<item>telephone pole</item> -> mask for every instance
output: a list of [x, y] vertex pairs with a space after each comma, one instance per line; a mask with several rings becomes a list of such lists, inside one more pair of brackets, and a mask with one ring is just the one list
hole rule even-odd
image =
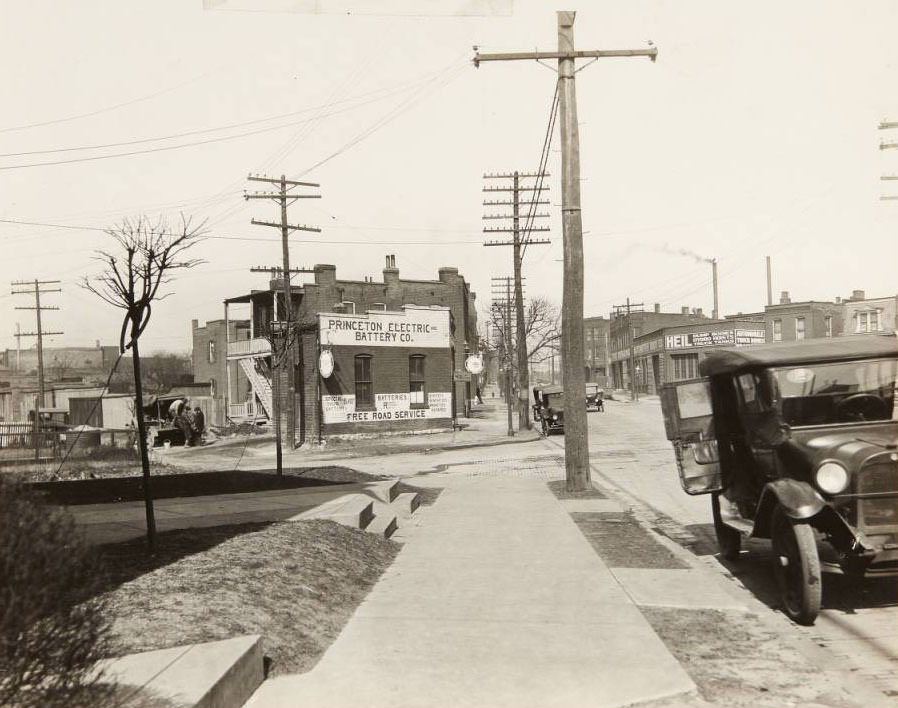
[[473, 61], [476, 68], [484, 61], [503, 61], [557, 59], [562, 148], [562, 211], [564, 258], [564, 289], [562, 313], [562, 360], [564, 383], [565, 432], [565, 456], [567, 487], [572, 491], [588, 489], [591, 485], [589, 463], [585, 395], [583, 316], [583, 257], [580, 191], [579, 141], [575, 86], [575, 60], [579, 58], [648, 57], [654, 62], [658, 53], [655, 48], [632, 50], [574, 50], [573, 26], [576, 12], [560, 10], [557, 14], [558, 36], [558, 52], [476, 53]]
[[[320, 198], [321, 194], [299, 194], [289, 191], [296, 187], [321, 187], [316, 183], [287, 180], [283, 174], [278, 178], [249, 174], [247, 180], [266, 183], [275, 186], [278, 191], [245, 193], [245, 200], [263, 199], [275, 201], [280, 205], [280, 223], [251, 219], [251, 224], [276, 228], [280, 229], [282, 240], [282, 256], [283, 264], [281, 268], [284, 304], [284, 318], [271, 325], [273, 338], [271, 342], [282, 341], [286, 350], [290, 348], [293, 339], [297, 334], [292, 311], [292, 301], [290, 277], [294, 270], [290, 266], [290, 260], [288, 236], [291, 231], [301, 231], [320, 232], [321, 228], [304, 225], [290, 225], [287, 218], [287, 206], [299, 199]], [[279, 474], [282, 468], [282, 453], [280, 395], [282, 359], [286, 359], [285, 352], [281, 357], [273, 350], [275, 369], [272, 376], [275, 381], [273, 396], [276, 402], [274, 406], [277, 460]], [[295, 378], [287, 368], [286, 382], [287, 388], [285, 417], [288, 423], [288, 438], [291, 449], [295, 446]], [[276, 307], [277, 295], [273, 299]]]
[[638, 401], [639, 395], [638, 389], [636, 385], [634, 339], [634, 334], [631, 322], [631, 312], [643, 312], [643, 303], [631, 304], [628, 296], [626, 305], [615, 305], [615, 311], [618, 316], [625, 310], [626, 314], [627, 338], [629, 346], [629, 351], [628, 364], [630, 383], [631, 400]]
[[513, 373], [511, 313], [512, 303], [512, 284], [515, 278], [507, 276], [490, 278], [493, 284], [493, 312], [497, 305], [502, 308], [503, 318], [501, 322], [501, 340], [503, 344], [503, 357], [505, 365], [505, 395], [507, 407], [508, 436], [513, 438], [514, 434], [512, 409], [514, 404], [513, 387]]
[[[523, 403], [523, 396], [529, 392], [529, 370], [521, 275], [523, 259], [522, 247], [532, 244], [548, 244], [552, 242], [547, 239], [534, 239], [529, 235], [533, 232], [549, 232], [549, 227], [533, 227], [533, 221], [538, 218], [549, 218], [549, 213], [537, 213], [538, 204], [548, 205], [548, 200], [541, 200], [542, 192], [550, 189], [542, 183], [549, 173], [523, 173], [516, 171], [509, 174], [485, 174], [484, 179], [511, 180], [511, 186], [484, 187], [482, 191], [490, 193], [511, 193], [511, 200], [487, 200], [483, 202], [484, 206], [512, 206], [512, 213], [484, 214], [483, 220], [506, 220], [506, 225], [498, 227], [483, 227], [486, 234], [512, 233], [512, 240], [487, 241], [483, 246], [513, 246], [514, 295], [516, 322], [516, 357], [518, 366], [519, 416], [519, 430], [531, 429], [529, 406]], [[525, 186], [521, 184], [521, 179], [537, 179], [535, 186]], [[522, 228], [521, 221], [521, 207], [528, 207], [528, 212], [524, 216], [526, 223]], [[528, 200], [521, 201], [521, 192], [533, 192]], [[511, 220], [511, 228], [507, 227], [507, 220]]]
[[[40, 410], [45, 407], [45, 390], [43, 356], [43, 336], [62, 335], [62, 331], [55, 331], [47, 332], [43, 331], [41, 313], [46, 310], [60, 310], [57, 306], [42, 306], [40, 299], [41, 293], [62, 292], [60, 287], [49, 288], [41, 286], [60, 284], [59, 280], [42, 280], [35, 279], [31, 281], [15, 281], [11, 282], [13, 295], [33, 295], [35, 299], [34, 307], [16, 306], [16, 310], [34, 310], [36, 315], [36, 332], [16, 332], [17, 342], [21, 341], [21, 337], [37, 337], [38, 370], [38, 396], [34, 410], [34, 432], [35, 460], [39, 459], [40, 447]], [[20, 289], [26, 287], [34, 289]]]
[[[880, 123], [879, 128], [881, 130], [898, 129], [898, 122], [884, 120]], [[880, 150], [893, 149], [898, 149], [898, 143], [894, 142], [880, 142]], [[883, 174], [880, 178], [881, 181], [893, 181], [898, 180], [898, 174]], [[883, 195], [880, 197], [880, 201], [898, 200], [898, 195]]]

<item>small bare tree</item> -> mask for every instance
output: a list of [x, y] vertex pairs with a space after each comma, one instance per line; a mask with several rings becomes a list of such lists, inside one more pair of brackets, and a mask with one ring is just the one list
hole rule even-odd
[[153, 302], [163, 299], [168, 294], [161, 293], [160, 288], [170, 281], [172, 271], [191, 268], [201, 263], [200, 259], [190, 258], [187, 252], [203, 238], [203, 225], [193, 227], [190, 219], [182, 215], [178, 230], [171, 231], [163, 217], [153, 222], [142, 216], [133, 221], [126, 219], [119, 225], [107, 230], [114, 243], [114, 249], [97, 251], [97, 260], [104, 266], [101, 274], [91, 279], [86, 277], [82, 283], [85, 288], [107, 303], [124, 311], [119, 343], [121, 357], [129, 348], [132, 353], [136, 405], [135, 409], [142, 468], [147, 527], [147, 539], [150, 552], [154, 554], [156, 546], [154, 509], [151, 491], [147, 433], [143, 413], [142, 387], [138, 341], [150, 321]]
[[[530, 300], [527, 304], [524, 323], [529, 360], [539, 362], [546, 360], [560, 345], [560, 313], [557, 307], [547, 299], [538, 297]], [[511, 334], [510, 341], [506, 342], [506, 319], [507, 309], [504, 303], [495, 302], [489, 312], [493, 340], [492, 345], [501, 353], [507, 354], [507, 358], [516, 373], [517, 368], [515, 324], [513, 318], [509, 329]]]

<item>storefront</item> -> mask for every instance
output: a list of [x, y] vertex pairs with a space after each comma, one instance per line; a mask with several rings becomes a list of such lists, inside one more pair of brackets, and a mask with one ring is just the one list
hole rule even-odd
[[320, 428], [322, 438], [448, 429], [452, 427], [454, 404], [453, 398], [454, 352], [450, 308], [434, 306], [424, 307], [407, 305], [400, 311], [373, 311], [360, 315], [336, 313], [318, 314], [318, 361]]

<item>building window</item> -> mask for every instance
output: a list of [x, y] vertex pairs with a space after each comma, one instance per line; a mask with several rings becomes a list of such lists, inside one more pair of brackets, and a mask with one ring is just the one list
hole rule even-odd
[[214, 378], [210, 378], [209, 382], [210, 384], [210, 396], [214, 398], [215, 397], [217, 393], [217, 389], [216, 382]]
[[425, 389], [425, 357], [422, 355], [413, 355], [409, 357], [409, 386], [411, 407], [416, 408], [423, 408], [426, 402]]
[[805, 318], [801, 317], [797, 317], [795, 323], [795, 336], [796, 340], [800, 340], [805, 338]]
[[873, 313], [874, 317], [875, 331], [882, 331], [883, 327], [882, 328], [882, 323], [881, 314], [882, 310], [878, 309]]
[[215, 363], [216, 359], [216, 349], [214, 340], [210, 340], [208, 343], [208, 363]]
[[373, 388], [372, 365], [372, 357], [368, 355], [359, 355], [354, 358], [355, 366], [355, 385], [356, 409], [369, 408], [373, 408]]
[[825, 337], [833, 337], [832, 330], [832, 316], [826, 316], [824, 320], [825, 328]]
[[386, 311], [387, 309], [386, 303], [380, 302], [376, 302], [374, 303], [373, 304], [372, 309]]
[[774, 319], [772, 325], [773, 323], [773, 333], [772, 340], [775, 342], [782, 341], [782, 320], [778, 319]]
[[686, 380], [698, 377], [698, 363], [699, 357], [697, 353], [690, 354], [672, 355], [671, 357], [673, 364], [673, 380]]

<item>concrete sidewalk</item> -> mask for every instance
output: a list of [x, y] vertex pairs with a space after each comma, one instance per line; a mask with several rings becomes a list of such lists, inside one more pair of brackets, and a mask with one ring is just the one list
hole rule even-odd
[[278, 677], [263, 684], [246, 706], [253, 708], [284, 708], [292, 706], [475, 707], [617, 706], [694, 691], [694, 684], [668, 651], [541, 478], [484, 472], [440, 479], [448, 484], [435, 505], [429, 509], [395, 561], [318, 664], [307, 674]]

